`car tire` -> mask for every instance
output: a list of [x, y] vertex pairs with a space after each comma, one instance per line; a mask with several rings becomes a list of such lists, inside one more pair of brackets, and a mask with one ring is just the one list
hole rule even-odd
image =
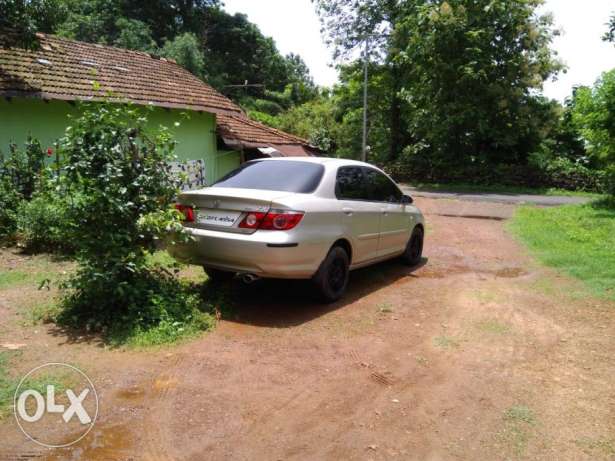
[[340, 299], [344, 294], [348, 285], [350, 260], [349, 256], [345, 250], [339, 246], [335, 246], [330, 251], [313, 278], [313, 282], [317, 291], [320, 300], [325, 303], [332, 303]]
[[229, 281], [233, 279], [235, 275], [234, 273], [217, 269], [207, 267], [203, 267], [204, 270], [209, 279], [213, 282], [225, 282]]
[[422, 228], [417, 226], [414, 229], [408, 242], [405, 250], [401, 258], [404, 263], [409, 266], [416, 266], [420, 263], [422, 259], [422, 255], [424, 238], [424, 232]]

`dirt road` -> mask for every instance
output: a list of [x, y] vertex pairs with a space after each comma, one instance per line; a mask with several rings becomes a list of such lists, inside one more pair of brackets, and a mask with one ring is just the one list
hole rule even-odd
[[180, 347], [144, 352], [109, 351], [90, 338], [71, 338], [51, 327], [35, 334], [24, 328], [9, 332], [7, 340], [26, 343], [22, 368], [44, 361], [71, 361], [85, 367], [100, 393], [100, 417], [90, 436], [68, 450], [40, 451], [24, 438], [10, 418], [0, 424], [0, 438], [6, 457], [31, 454], [50, 460], [76, 459], [99, 460], [253, 460], [380, 459], [429, 460], [524, 459], [615, 459], [615, 305], [590, 297], [579, 283], [536, 264], [505, 230], [505, 219], [513, 213], [513, 205], [418, 198], [428, 223], [424, 266], [412, 271], [393, 262], [352, 273], [350, 292], [342, 302], [326, 307], [310, 303], [305, 283], [265, 282], [239, 290], [239, 308], [212, 333]]
[[411, 196], [416, 197], [439, 199], [449, 199], [463, 201], [509, 204], [513, 205], [526, 204], [530, 204], [548, 207], [565, 205], [582, 204], [590, 202], [592, 198], [588, 196], [545, 195], [509, 193], [475, 192], [460, 192], [436, 191], [404, 185], [402, 185], [402, 189]]

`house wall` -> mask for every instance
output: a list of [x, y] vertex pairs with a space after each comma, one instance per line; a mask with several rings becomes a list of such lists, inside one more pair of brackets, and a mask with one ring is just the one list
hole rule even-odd
[[[149, 126], [153, 129], [163, 126], [167, 127], [177, 141], [176, 154], [179, 160], [205, 160], [206, 176], [207, 184], [210, 184], [230, 170], [240, 165], [240, 156], [239, 152], [218, 152], [216, 147], [215, 118], [214, 114], [177, 110], [169, 110], [157, 107], [150, 111], [145, 109]], [[79, 116], [79, 108], [64, 101], [53, 101], [45, 102], [38, 99], [14, 98], [9, 101], [1, 97], [0, 102], [0, 151], [6, 153], [11, 142], [22, 145], [30, 135], [38, 139], [45, 148], [53, 146], [57, 139], [63, 136], [66, 128], [70, 123], [70, 117]]]

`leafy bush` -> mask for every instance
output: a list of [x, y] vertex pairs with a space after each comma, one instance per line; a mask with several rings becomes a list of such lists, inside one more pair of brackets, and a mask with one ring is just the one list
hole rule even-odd
[[0, 180], [0, 239], [3, 240], [12, 238], [17, 228], [17, 220], [18, 210], [22, 201], [21, 197], [11, 185], [4, 181]]
[[384, 168], [397, 179], [403, 181], [411, 181], [441, 183], [458, 183], [484, 185], [516, 186], [534, 188], [553, 188], [580, 191], [604, 193], [606, 188], [606, 173], [601, 170], [591, 169], [584, 165], [562, 157], [553, 159], [543, 158], [533, 158], [531, 164], [494, 164], [477, 161], [461, 163], [435, 158], [419, 147], [412, 147], [405, 150], [401, 162]]
[[285, 109], [281, 105], [276, 102], [268, 100], [262, 99], [252, 99], [252, 105], [251, 109], [256, 110], [254, 111], [265, 113], [270, 115], [275, 116], [281, 113]]
[[604, 179], [605, 175], [603, 171], [590, 169], [582, 164], [574, 162], [566, 158], [557, 158], [548, 162], [544, 170], [546, 185], [562, 189], [586, 191], [591, 192], [604, 192], [605, 188]]
[[197, 286], [179, 282], [174, 274], [159, 266], [153, 268], [141, 267], [133, 272], [127, 272], [119, 265], [111, 266], [105, 273], [99, 272], [99, 268], [91, 265], [81, 264], [78, 273], [69, 281], [70, 291], [63, 301], [63, 310], [57, 319], [61, 323], [75, 327], [84, 327], [89, 331], [98, 331], [104, 333], [112, 344], [117, 345], [128, 342], [137, 345], [152, 345], [173, 342], [187, 336], [192, 336], [204, 330], [211, 329], [215, 323], [215, 316], [210, 312], [212, 308], [204, 303]]
[[17, 237], [20, 245], [29, 251], [36, 252], [40, 251], [70, 253], [73, 251], [72, 239], [69, 238], [70, 228], [68, 213], [68, 197], [52, 191], [48, 191], [35, 195], [32, 200], [21, 205], [17, 218]]
[[615, 165], [610, 165], [605, 171], [605, 180], [604, 178], [606, 192], [615, 197]]
[[177, 35], [174, 39], [166, 41], [164, 45], [159, 51], [162, 56], [173, 59], [180, 65], [196, 76], [202, 77], [204, 72], [204, 59], [202, 51], [200, 47], [198, 38], [192, 33], [187, 32], [181, 35]]
[[9, 147], [9, 155], [6, 159], [0, 153], [0, 239], [12, 238], [17, 228], [17, 218], [25, 200], [29, 200], [39, 185], [45, 164], [45, 155], [38, 141], [28, 138], [24, 149], [19, 149], [17, 145], [13, 144]]
[[161, 334], [153, 335], [162, 342], [173, 340], [183, 335], [209, 328], [213, 322], [210, 315], [199, 310], [207, 308], [193, 292], [179, 283], [175, 276], [166, 270], [150, 266], [147, 261], [154, 252], [162, 235], [174, 231], [182, 237], [181, 214], [172, 208], [172, 201], [177, 191], [176, 181], [170, 171], [168, 161], [172, 159], [175, 144], [166, 130], [148, 134], [145, 128], [147, 119], [140, 111], [129, 106], [100, 104], [84, 107], [83, 115], [67, 130], [67, 136], [61, 140], [61, 148], [66, 160], [64, 171], [66, 194], [70, 197], [66, 210], [67, 222], [71, 223], [68, 233], [75, 248], [79, 269], [64, 285], [63, 312], [59, 319], [68, 324], [105, 332], [122, 341], [158, 329]]
[[0, 174], [3, 180], [19, 194], [24, 199], [29, 200], [34, 193], [41, 179], [41, 176], [45, 166], [45, 157], [52, 154], [51, 150], [44, 152], [39, 141], [29, 137], [26, 142], [23, 150], [19, 149], [17, 145], [12, 144], [9, 149], [9, 156], [5, 159], [0, 156]]

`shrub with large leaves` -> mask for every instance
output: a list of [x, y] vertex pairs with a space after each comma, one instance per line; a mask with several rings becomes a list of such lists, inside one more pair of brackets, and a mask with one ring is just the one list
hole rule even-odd
[[0, 153], [0, 238], [9, 238], [13, 236], [17, 228], [18, 215], [21, 207], [26, 201], [31, 199], [33, 194], [40, 185], [45, 167], [45, 154], [37, 140], [28, 137], [23, 149], [15, 144], [10, 144], [7, 158]]
[[193, 288], [183, 285], [165, 269], [148, 265], [147, 257], [156, 251], [161, 234], [174, 230], [181, 234], [180, 214], [172, 208], [172, 201], [177, 191], [176, 182], [168, 167], [168, 161], [173, 158], [174, 142], [165, 129], [150, 133], [146, 128], [147, 120], [142, 110], [123, 105], [99, 104], [85, 107], [83, 114], [68, 130], [60, 145], [66, 164], [61, 182], [70, 198], [67, 210], [68, 233], [79, 263], [79, 270], [68, 280], [62, 319], [76, 325], [118, 332], [128, 339], [132, 334], [158, 328], [163, 324], [189, 330], [186, 325], [209, 325], [201, 311], [198, 297], [193, 296]]
[[141, 264], [147, 254], [154, 251], [157, 236], [143, 230], [140, 225], [140, 218], [170, 207], [177, 190], [175, 179], [169, 170], [167, 162], [173, 158], [174, 142], [168, 132], [163, 129], [151, 134], [145, 129], [147, 118], [137, 109], [122, 105], [102, 105], [86, 106], [82, 116], [68, 129], [66, 137], [60, 141], [65, 164], [64, 170], [66, 187], [75, 198], [71, 206], [72, 221], [76, 224], [76, 243], [80, 258], [95, 261], [103, 267], [120, 264], [128, 271]]

